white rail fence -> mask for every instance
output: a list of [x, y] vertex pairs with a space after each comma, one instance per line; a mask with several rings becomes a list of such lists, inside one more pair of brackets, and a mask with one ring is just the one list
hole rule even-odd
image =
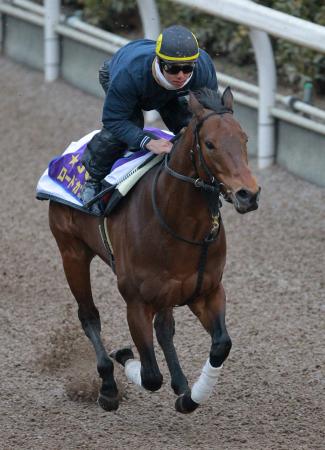
[[[321, 52], [325, 54], [325, 28], [309, 22], [257, 4], [248, 0], [216, 0], [209, 2], [202, 0], [174, 0], [175, 2], [195, 8], [233, 22], [244, 25], [250, 28], [250, 37], [254, 49], [258, 71], [259, 88], [258, 125], [258, 161], [261, 168], [269, 166], [274, 160], [274, 117], [281, 118], [318, 131], [323, 130], [323, 125], [316, 123], [312, 125], [308, 119], [301, 117], [295, 117], [276, 107], [276, 71], [273, 53], [268, 34]], [[324, 112], [320, 112], [319, 117], [324, 117]]]
[[[235, 98], [240, 103], [258, 109], [258, 164], [262, 169], [274, 163], [274, 138], [275, 134], [274, 119], [278, 118], [316, 132], [325, 135], [325, 124], [320, 122], [325, 120], [325, 112], [301, 101], [292, 102], [292, 97], [285, 97], [276, 93], [277, 88], [275, 63], [269, 35], [282, 38], [300, 45], [325, 53], [325, 28], [257, 4], [249, 0], [215, 0], [208, 2], [204, 0], [174, 0], [174, 2], [185, 5], [224, 19], [249, 27], [251, 40], [255, 55], [258, 72], [258, 87], [218, 72], [219, 83], [223, 86], [230, 85], [235, 91]], [[61, 0], [44, 0], [44, 7], [27, 0], [0, 0], [0, 12], [44, 27], [44, 66], [45, 80], [50, 82], [58, 78], [60, 61], [59, 46], [59, 37], [64, 36], [109, 53], [114, 53], [128, 41], [124, 38], [88, 25], [76, 17], [67, 18], [60, 14]], [[160, 22], [155, 0], [137, 0], [145, 36], [154, 39], [158, 36], [160, 29]], [[307, 114], [312, 118], [307, 118], [277, 106], [277, 102], [284, 106], [293, 105], [296, 111]], [[0, 45], [3, 38], [0, 19]]]

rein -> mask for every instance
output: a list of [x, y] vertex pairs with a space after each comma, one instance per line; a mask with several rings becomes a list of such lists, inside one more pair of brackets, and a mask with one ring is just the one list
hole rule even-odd
[[[166, 155], [162, 164], [159, 168], [154, 178], [152, 188], [152, 203], [155, 214], [161, 226], [176, 239], [189, 244], [202, 247], [199, 259], [197, 282], [194, 292], [186, 302], [179, 306], [190, 305], [200, 293], [202, 286], [209, 248], [211, 244], [217, 240], [220, 230], [221, 219], [220, 208], [222, 205], [220, 197], [222, 183], [218, 182], [212, 174], [208, 167], [204, 158], [199, 138], [199, 132], [204, 122], [211, 116], [221, 114], [228, 113], [233, 111], [227, 109], [223, 109], [219, 112], [213, 111], [205, 116], [196, 124], [194, 132], [194, 149], [191, 150], [191, 160], [197, 176], [194, 178], [186, 176], [175, 171], [169, 167], [168, 163], [170, 155]], [[172, 229], [166, 222], [157, 204], [156, 195], [158, 179], [160, 174], [165, 169], [168, 174], [181, 181], [192, 184], [196, 188], [201, 189], [207, 201], [209, 211], [211, 215], [212, 222], [210, 231], [202, 241], [188, 239], [181, 236]], [[197, 151], [199, 159], [204, 171], [210, 182], [206, 182], [199, 177], [195, 157], [195, 150]]]

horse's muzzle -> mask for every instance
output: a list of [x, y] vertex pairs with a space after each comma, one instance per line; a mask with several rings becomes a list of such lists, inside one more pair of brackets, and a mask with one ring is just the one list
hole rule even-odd
[[256, 210], [258, 207], [259, 198], [261, 189], [260, 186], [257, 192], [253, 192], [249, 190], [245, 189], [241, 189], [239, 190], [234, 194], [233, 203], [237, 212], [241, 213], [242, 214], [247, 213], [247, 212]]

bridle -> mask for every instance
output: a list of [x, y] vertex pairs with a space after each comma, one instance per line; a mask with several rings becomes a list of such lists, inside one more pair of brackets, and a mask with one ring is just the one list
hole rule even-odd
[[[179, 173], [175, 171], [168, 165], [170, 158], [170, 153], [166, 155], [154, 178], [152, 188], [152, 203], [155, 214], [161, 226], [176, 239], [186, 243], [198, 246], [202, 248], [199, 260], [198, 269], [198, 276], [195, 290], [191, 297], [183, 304], [178, 306], [191, 303], [199, 294], [201, 290], [206, 262], [209, 248], [211, 244], [217, 240], [220, 230], [221, 219], [220, 209], [222, 205], [220, 196], [223, 184], [214, 177], [209, 168], [205, 160], [202, 150], [199, 137], [199, 132], [204, 122], [213, 115], [221, 115], [234, 112], [230, 109], [223, 107], [217, 111], [213, 111], [204, 116], [201, 120], [196, 123], [194, 130], [194, 145], [190, 152], [191, 161], [196, 175], [195, 177], [190, 177]], [[211, 216], [211, 229], [202, 241], [193, 240], [182, 237], [171, 228], [166, 222], [157, 204], [156, 194], [159, 175], [164, 170], [173, 177], [183, 182], [190, 183], [196, 188], [201, 190], [207, 201], [208, 208]], [[207, 183], [199, 176], [196, 161], [195, 153], [197, 151], [198, 159], [208, 180]], [[172, 154], [177, 144], [178, 140], [174, 140], [174, 145], [171, 154]]]

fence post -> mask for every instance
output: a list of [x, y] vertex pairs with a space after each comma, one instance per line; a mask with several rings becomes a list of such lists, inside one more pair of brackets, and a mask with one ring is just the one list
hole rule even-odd
[[274, 120], [271, 109], [274, 108], [276, 96], [276, 70], [272, 46], [268, 34], [263, 31], [255, 29], [250, 29], [250, 37], [254, 50], [258, 72], [259, 94], [258, 123], [257, 155], [259, 168], [265, 168], [270, 166], [274, 163], [275, 155], [275, 133]]
[[137, 0], [138, 7], [140, 14], [141, 19], [145, 38], [156, 40], [160, 32], [160, 19], [158, 11], [155, 0]]
[[[155, 0], [137, 0], [138, 7], [140, 14], [145, 38], [156, 40], [158, 38], [160, 31], [160, 19], [158, 11]], [[149, 111], [145, 113], [145, 121], [148, 123], [152, 123], [159, 119], [159, 114], [155, 111]]]
[[59, 60], [60, 56], [59, 45], [59, 37], [55, 30], [56, 25], [59, 23], [61, 0], [44, 0], [44, 72], [46, 82], [51, 82], [57, 79], [59, 75]]
[[4, 18], [2, 13], [0, 11], [0, 55], [3, 51], [4, 41]]

